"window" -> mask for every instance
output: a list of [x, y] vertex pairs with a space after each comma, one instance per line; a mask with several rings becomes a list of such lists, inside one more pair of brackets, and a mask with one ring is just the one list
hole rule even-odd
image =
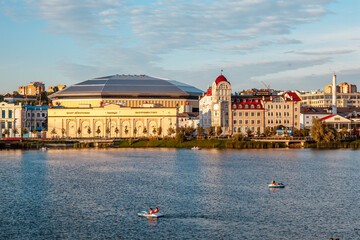
[[240, 112], [239, 114], [240, 118], [242, 116], [242, 112]]
[[246, 118], [249, 114], [247, 111], [245, 114]]
[[8, 122], [8, 129], [12, 129], [12, 122]]
[[5, 110], [2, 110], [2, 118], [5, 118]]
[[34, 118], [35, 117], [34, 113], [31, 113], [32, 117]]
[[45, 117], [45, 113], [42, 113], [42, 117]]
[[235, 126], [233, 129], [233, 132], [236, 132], [237, 128]]
[[253, 112], [251, 112], [251, 116], [254, 117], [255, 115], [255, 113]]
[[268, 116], [270, 116], [270, 112], [268, 112]]
[[40, 113], [37, 113], [37, 117], [40, 117]]
[[254, 127], [251, 127], [251, 131], [254, 131]]
[[295, 119], [297, 119], [297, 115], [295, 115]]
[[252, 108], [252, 109], [256, 107], [252, 104], [251, 104], [250, 108]]
[[8, 113], [8, 118], [12, 118], [12, 110], [9, 110]]
[[257, 124], [260, 124], [260, 120], [257, 120]]
[[296, 106], [294, 111], [297, 111], [297, 107]]
[[261, 115], [260, 112], [257, 112], [257, 116], [260, 116]]
[[259, 105], [258, 103], [257, 108], [260, 109], [261, 107], [260, 103]]
[[251, 124], [255, 124], [255, 120], [251, 120]]
[[234, 103], [232, 106], [235, 110], [236, 106]]
[[242, 124], [242, 120], [239, 120], [239, 124]]
[[245, 120], [245, 124], [248, 124], [248, 120]]
[[236, 112], [233, 112], [233, 116], [237, 116]]
[[233, 120], [233, 124], [237, 124], [237, 120]]
[[245, 107], [246, 109], [250, 107], [246, 104]]

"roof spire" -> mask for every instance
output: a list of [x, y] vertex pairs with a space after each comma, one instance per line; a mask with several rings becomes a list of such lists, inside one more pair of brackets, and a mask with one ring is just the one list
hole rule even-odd
[[221, 76], [223, 72], [223, 69], [221, 69]]

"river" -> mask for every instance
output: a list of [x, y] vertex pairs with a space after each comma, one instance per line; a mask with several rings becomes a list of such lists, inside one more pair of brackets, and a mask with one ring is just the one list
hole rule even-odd
[[[196, 151], [185, 149], [112, 149], [52, 150], [44, 151], [0, 151], [0, 239], [195, 239], [327, 239], [331, 237], [343, 239], [360, 239], [360, 200], [360, 162], [358, 150], [267, 149], [263, 150], [204, 150]], [[137, 217], [137, 213], [150, 207], [159, 207], [161, 212], [165, 214], [164, 218], [150, 220]], [[273, 180], [287, 184], [284, 189], [270, 190], [267, 186]]]

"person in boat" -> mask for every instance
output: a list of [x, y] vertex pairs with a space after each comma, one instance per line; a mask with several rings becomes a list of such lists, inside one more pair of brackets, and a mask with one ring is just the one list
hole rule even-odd
[[151, 207], [149, 210], [149, 213], [150, 215], [154, 213], [154, 211]]
[[274, 180], [272, 180], [272, 184], [275, 185], [277, 185]]
[[158, 207], [156, 207], [153, 213], [158, 213], [159, 211]]

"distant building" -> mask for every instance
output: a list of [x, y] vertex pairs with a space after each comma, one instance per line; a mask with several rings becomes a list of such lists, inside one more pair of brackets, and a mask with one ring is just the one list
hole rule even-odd
[[[24, 105], [22, 111], [23, 111], [22, 116], [22, 124], [23, 128], [27, 128], [28, 132], [24, 137], [33, 136], [33, 137], [37, 137], [42, 134], [40, 133], [47, 130], [47, 126], [48, 118], [47, 119], [48, 110], [49, 106], [40, 106]], [[35, 128], [37, 132], [37, 135], [32, 133]]]
[[[0, 122], [0, 133], [1, 137], [20, 137], [21, 135], [22, 123], [21, 119], [22, 115], [22, 105], [20, 104], [16, 104], [4, 102], [0, 102], [0, 111], [1, 115]], [[7, 130], [8, 134], [5, 134]]]
[[182, 127], [186, 128], [187, 127], [191, 127], [196, 129], [199, 125], [199, 113], [197, 112], [189, 112], [185, 113], [179, 113], [178, 116], [178, 127]]
[[11, 94], [8, 93], [3, 96], [4, 100], [5, 101], [9, 103], [14, 103], [18, 101], [32, 101], [36, 100], [36, 96], [25, 95]]
[[55, 92], [60, 91], [66, 88], [66, 85], [55, 85], [57, 86], [52, 86], [48, 87], [48, 93], [52, 93]]
[[[353, 84], [349, 84], [345, 82], [343, 82], [336, 86], [336, 89], [337, 93], [357, 93], [357, 86]], [[330, 85], [325, 86], [325, 93], [332, 93], [332, 84], [328, 84]]]
[[26, 86], [20, 86], [18, 91], [20, 95], [36, 95], [40, 94], [40, 93], [45, 91], [45, 84], [41, 82], [31, 82]]

